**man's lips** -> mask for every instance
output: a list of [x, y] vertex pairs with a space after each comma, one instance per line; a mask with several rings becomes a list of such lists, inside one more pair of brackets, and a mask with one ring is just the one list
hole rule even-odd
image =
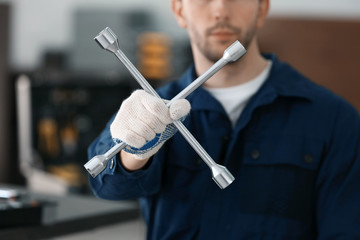
[[234, 35], [234, 33], [228, 32], [215, 32], [217, 33], [213, 33], [210, 35], [219, 36], [227, 36]]
[[213, 31], [215, 32], [211, 32], [210, 35], [210, 36], [223, 39], [227, 39], [234, 36], [235, 34], [234, 32], [230, 31]]

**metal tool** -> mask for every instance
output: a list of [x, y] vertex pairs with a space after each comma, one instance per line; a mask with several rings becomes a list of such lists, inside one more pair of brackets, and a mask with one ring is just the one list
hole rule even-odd
[[[157, 93], [129, 60], [122, 52], [119, 47], [117, 37], [110, 28], [105, 28], [95, 39], [101, 47], [115, 54], [118, 59], [124, 64], [143, 89], [155, 96], [161, 98]], [[230, 185], [234, 179], [232, 175], [225, 167], [215, 163], [212, 159], [197, 141], [180, 121], [175, 121], [174, 124], [189, 143], [209, 167], [212, 171], [213, 179], [221, 189], [223, 189]], [[169, 107], [175, 100], [187, 97], [190, 94], [208, 79], [229, 62], [233, 62], [237, 60], [246, 53], [245, 48], [237, 41], [228, 48], [225, 51], [222, 58], [203, 74], [167, 103]], [[114, 146], [103, 155], [94, 156], [91, 160], [84, 165], [88, 172], [94, 177], [104, 170], [108, 161], [125, 147], [126, 143], [119, 143]]]

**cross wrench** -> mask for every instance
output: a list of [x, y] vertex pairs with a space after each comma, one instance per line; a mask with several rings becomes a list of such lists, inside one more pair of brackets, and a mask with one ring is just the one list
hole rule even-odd
[[[95, 39], [102, 48], [114, 53], [119, 60], [124, 64], [143, 89], [155, 96], [161, 98], [157, 93], [129, 60], [121, 51], [118, 45], [117, 36], [113, 33], [111, 29], [107, 27], [96, 36]], [[212, 171], [213, 179], [221, 189], [223, 189], [230, 185], [234, 178], [231, 174], [225, 167], [215, 163], [212, 159], [181, 122], [182, 121], [173, 121], [174, 124], [193, 148], [197, 152]], [[208, 79], [229, 62], [233, 62], [237, 60], [246, 53], [245, 48], [237, 41], [225, 50], [223, 57], [202, 75], [194, 81], [166, 104], [170, 106], [175, 100], [186, 97], [190, 94]], [[103, 155], [96, 155], [84, 165], [88, 172], [94, 177], [104, 170], [109, 160], [127, 145], [123, 142], [115, 145]]]

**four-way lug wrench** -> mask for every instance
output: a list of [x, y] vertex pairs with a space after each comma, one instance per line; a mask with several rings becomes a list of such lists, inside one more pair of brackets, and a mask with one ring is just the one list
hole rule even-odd
[[[117, 37], [108, 26], [95, 37], [96, 42], [103, 48], [113, 53], [121, 61], [144, 90], [153, 95], [160, 98], [160, 97], [157, 93], [119, 48]], [[212, 172], [212, 178], [222, 190], [233, 182], [234, 178], [230, 172], [225, 167], [215, 163], [213, 159], [209, 155], [202, 147], [182, 123], [181, 121], [174, 121], [173, 123], [184, 137], [203, 160], [208, 165]], [[203, 83], [228, 63], [233, 62], [237, 60], [246, 53], [245, 48], [237, 41], [224, 51], [223, 57], [219, 60], [201, 76], [194, 81], [166, 104], [170, 106], [175, 100], [187, 97]], [[91, 175], [95, 177], [105, 169], [108, 161], [123, 149], [126, 145], [124, 142], [116, 144], [103, 155], [97, 155], [87, 162], [84, 166]]]

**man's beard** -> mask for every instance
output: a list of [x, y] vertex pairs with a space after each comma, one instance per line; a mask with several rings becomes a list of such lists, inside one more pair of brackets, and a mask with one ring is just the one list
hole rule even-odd
[[[256, 30], [256, 21], [254, 21], [247, 32], [244, 33], [240, 28], [235, 27], [231, 25], [226, 22], [220, 22], [213, 27], [207, 29], [205, 33], [205, 37], [209, 36], [213, 32], [219, 30], [226, 30], [230, 31], [235, 34], [241, 36], [237, 40], [247, 49], [252, 41], [254, 37]], [[222, 56], [224, 52], [219, 52], [219, 48], [217, 46], [213, 46], [210, 42], [205, 39], [202, 39], [201, 35], [193, 27], [193, 37], [194, 43], [201, 53], [210, 61], [214, 63], [219, 60]], [[228, 44], [228, 48], [233, 42], [229, 43], [226, 41], [220, 42], [220, 44]]]

